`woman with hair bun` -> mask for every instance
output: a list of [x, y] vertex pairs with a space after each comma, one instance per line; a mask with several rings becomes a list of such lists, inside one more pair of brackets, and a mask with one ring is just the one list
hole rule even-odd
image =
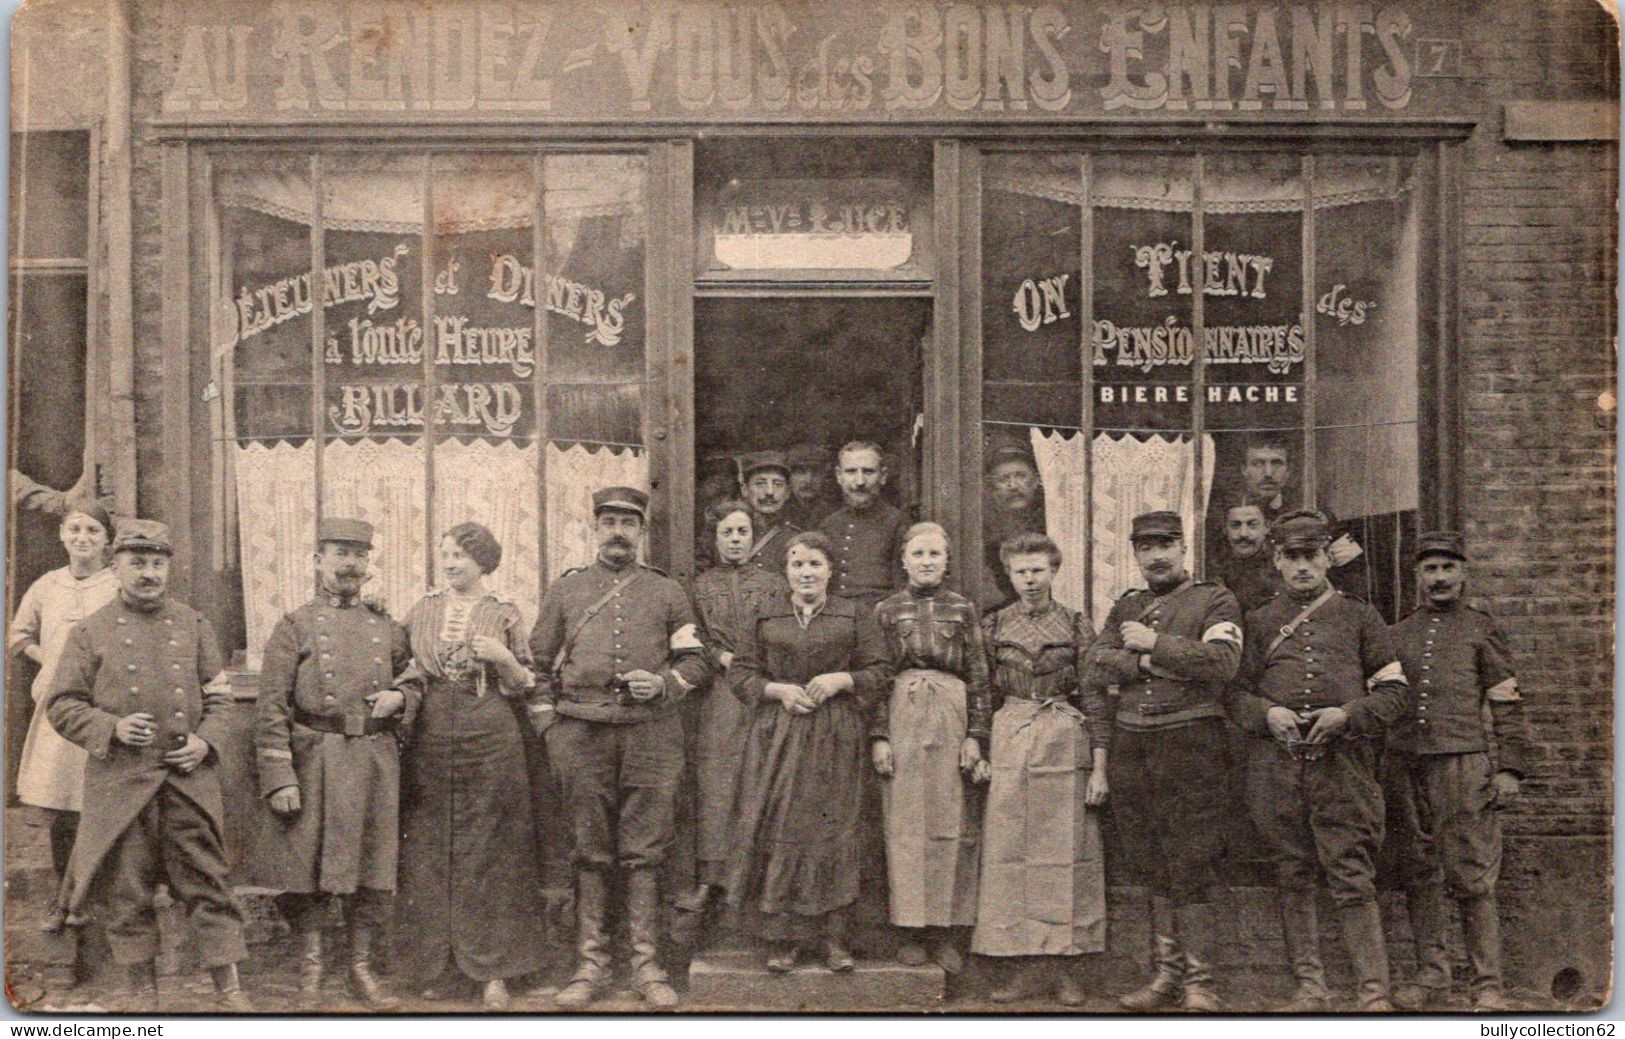
[[415, 604], [406, 621], [414, 661], [395, 684], [418, 692], [421, 704], [414, 716], [402, 718], [410, 734], [403, 762], [398, 928], [401, 967], [429, 999], [438, 998], [459, 975], [483, 984], [483, 1005], [500, 1010], [509, 1004], [506, 979], [536, 971], [543, 963], [542, 902], [521, 727], [522, 706], [540, 697], [518, 608], [488, 593], [483, 579], [501, 562], [502, 548], [488, 529], [476, 523], [462, 523], [448, 530], [439, 547], [440, 576], [447, 583]]

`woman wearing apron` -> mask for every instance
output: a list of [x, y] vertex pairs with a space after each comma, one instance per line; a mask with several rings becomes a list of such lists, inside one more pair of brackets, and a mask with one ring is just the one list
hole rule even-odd
[[872, 611], [827, 593], [834, 553], [828, 538], [817, 532], [803, 532], [789, 540], [786, 567], [790, 595], [767, 606], [751, 625], [728, 674], [734, 690], [752, 713], [735, 808], [736, 832], [726, 886], [729, 903], [746, 909], [758, 934], [769, 942], [767, 969], [781, 973], [792, 969], [805, 946], [820, 939], [826, 965], [835, 972], [853, 971], [854, 961], [846, 942], [847, 910], [858, 897], [861, 861], [861, 793], [866, 763], [869, 709], [885, 689], [891, 671]]
[[1019, 599], [983, 621], [982, 636], [989, 658], [996, 709], [989, 754], [992, 773], [985, 814], [980, 895], [972, 948], [977, 954], [1010, 959], [1007, 979], [990, 995], [997, 1002], [1012, 1002], [1047, 986], [1065, 1006], [1081, 1005], [1085, 997], [1073, 966], [1078, 956], [1104, 951], [1106, 918], [1103, 860], [1098, 811], [1107, 794], [1106, 769], [1110, 724], [1102, 691], [1080, 688], [1085, 653], [1094, 636], [1085, 617], [1051, 599], [1051, 585], [1062, 559], [1057, 545], [1044, 534], [1019, 534], [1002, 543], [999, 554]]
[[59, 529], [59, 537], [68, 554], [68, 565], [42, 575], [23, 595], [10, 626], [8, 649], [40, 666], [30, 692], [35, 705], [22, 750], [17, 781], [17, 794], [22, 803], [45, 809], [50, 818], [50, 843], [53, 868], [60, 881], [73, 846], [83, 799], [83, 773], [87, 752], [60, 736], [49, 722], [41, 703], [50, 691], [61, 653], [75, 624], [112, 601], [120, 583], [108, 565], [106, 550], [114, 529], [106, 511], [92, 501], [70, 503]]
[[897, 673], [889, 698], [879, 702], [871, 728], [873, 765], [882, 778], [890, 922], [906, 932], [897, 958], [911, 967], [925, 963], [928, 942], [937, 962], [951, 974], [964, 965], [954, 930], [975, 924], [981, 823], [981, 796], [969, 783], [986, 779], [989, 770], [982, 751], [990, 731], [991, 713], [987, 660], [982, 647], [976, 608], [969, 600], [941, 586], [949, 565], [949, 545], [945, 529], [934, 523], [917, 523], [906, 532], [902, 554], [909, 587], [879, 602], [875, 613]]

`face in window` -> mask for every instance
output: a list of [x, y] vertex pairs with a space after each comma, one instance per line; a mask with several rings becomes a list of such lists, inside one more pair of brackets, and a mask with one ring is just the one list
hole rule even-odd
[[600, 557], [612, 566], [624, 566], [635, 558], [636, 548], [643, 531], [643, 519], [638, 513], [616, 509], [607, 508], [600, 511], [595, 518], [595, 529]]
[[780, 512], [788, 499], [789, 489], [787, 475], [778, 469], [762, 469], [752, 472], [742, 487], [745, 500], [762, 516], [772, 516]]
[[840, 458], [837, 478], [846, 506], [856, 509], [868, 508], [876, 499], [887, 478], [887, 471], [878, 453], [867, 449], [844, 452]]
[[1183, 561], [1185, 546], [1182, 538], [1170, 537], [1147, 537], [1136, 540], [1133, 544], [1134, 556], [1144, 578], [1153, 587], [1167, 586], [1183, 577]]
[[1276, 446], [1254, 445], [1248, 447], [1244, 468], [1244, 475], [1248, 497], [1257, 500], [1271, 502], [1282, 493], [1290, 474], [1290, 466], [1287, 449]]
[[1234, 558], [1244, 559], [1253, 558], [1261, 550], [1266, 534], [1266, 525], [1261, 508], [1255, 505], [1235, 506], [1227, 511], [1225, 525], [1225, 537]]
[[1273, 557], [1275, 565], [1289, 589], [1302, 593], [1316, 592], [1324, 586], [1330, 563], [1325, 547], [1309, 548], [1298, 548], [1276, 549]]
[[1426, 556], [1417, 564], [1416, 571], [1421, 593], [1431, 605], [1439, 607], [1448, 606], [1458, 601], [1463, 594], [1467, 571], [1466, 564], [1453, 556], [1435, 554]]
[[987, 478], [989, 494], [995, 507], [1007, 512], [1022, 512], [1033, 507], [1039, 485], [1039, 479], [1036, 470], [1026, 461], [1011, 459], [999, 463], [990, 470]]
[[811, 604], [824, 595], [831, 576], [831, 562], [822, 551], [807, 545], [795, 545], [789, 550], [786, 563], [786, 576], [792, 592], [797, 599]]
[[940, 586], [947, 571], [949, 555], [948, 543], [943, 535], [935, 531], [927, 531], [917, 535], [906, 544], [903, 551], [903, 564], [911, 585], [917, 588], [932, 588]]
[[170, 558], [166, 553], [149, 551], [127, 551], [118, 552], [115, 558], [114, 569], [126, 598], [136, 603], [150, 603], [159, 601], [165, 594], [169, 572]]
[[322, 588], [328, 593], [349, 597], [357, 595], [365, 578], [370, 550], [362, 544], [342, 541], [324, 541], [318, 547], [315, 557], [315, 569]]
[[1044, 553], [1024, 553], [1010, 556], [1006, 562], [1006, 569], [1014, 589], [1025, 603], [1036, 606], [1041, 604], [1048, 599], [1056, 570], [1049, 556]]
[[726, 563], [739, 564], [748, 557], [754, 542], [752, 523], [750, 518], [743, 510], [736, 510], [723, 517], [718, 523], [715, 533], [716, 548], [719, 558]]
[[59, 537], [71, 560], [80, 563], [94, 563], [99, 570], [104, 561], [104, 553], [108, 543], [108, 530], [93, 517], [83, 512], [71, 512], [63, 519], [59, 532]]

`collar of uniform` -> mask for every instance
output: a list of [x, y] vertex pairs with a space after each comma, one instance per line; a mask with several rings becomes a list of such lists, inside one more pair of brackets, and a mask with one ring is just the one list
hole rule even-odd
[[595, 565], [613, 574], [619, 575], [636, 566], [637, 562], [635, 558], [620, 566], [617, 566], [607, 561], [601, 554], [595, 558]]
[[1315, 601], [1331, 587], [1329, 582], [1324, 582], [1311, 592], [1300, 592], [1290, 586], [1286, 588], [1285, 594], [1287, 599], [1301, 605], [1307, 605]]
[[1455, 612], [1461, 607], [1463, 600], [1459, 595], [1457, 598], [1443, 605], [1436, 605], [1430, 599], [1424, 598], [1423, 603], [1423, 608], [1430, 612], [1437, 613], [1450, 613]]
[[359, 595], [349, 596], [331, 593], [324, 589], [319, 592], [318, 600], [322, 605], [334, 608], [350, 608], [359, 604]]

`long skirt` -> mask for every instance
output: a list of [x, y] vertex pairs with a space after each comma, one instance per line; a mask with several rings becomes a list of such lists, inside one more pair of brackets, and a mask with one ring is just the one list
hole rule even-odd
[[737, 699], [722, 678], [717, 678], [701, 702], [694, 752], [697, 808], [696, 857], [700, 882], [720, 885], [725, 882], [729, 851], [735, 836], [734, 809], [742, 761], [753, 718], [752, 710]]
[[969, 926], [976, 921], [980, 820], [980, 799], [959, 770], [959, 754], [967, 729], [966, 687], [962, 679], [936, 670], [909, 669], [896, 676], [890, 701], [889, 737], [894, 759], [894, 774], [883, 784], [884, 826], [890, 900], [889, 918], [893, 924], [904, 927]]
[[1064, 703], [1008, 699], [995, 716], [990, 751], [992, 774], [985, 814], [980, 894], [972, 951], [988, 956], [1073, 955], [1103, 951], [1105, 944], [1106, 915], [1103, 856], [1098, 813], [1085, 805], [1087, 773], [1092, 767], [1091, 745], [1079, 712]]
[[789, 715], [776, 702], [757, 706], [742, 764], [736, 803], [736, 837], [730, 853], [726, 887], [729, 902], [759, 913], [817, 916], [848, 906], [858, 898], [860, 874], [861, 779], [867, 763], [867, 727], [863, 711], [849, 694], [831, 699], [810, 715]]
[[543, 961], [542, 900], [523, 746], [516, 727], [510, 735], [485, 734], [471, 739], [421, 740], [410, 747], [404, 764], [397, 928], [401, 967], [421, 986], [437, 980], [448, 961], [476, 982], [513, 977], [539, 969]]

